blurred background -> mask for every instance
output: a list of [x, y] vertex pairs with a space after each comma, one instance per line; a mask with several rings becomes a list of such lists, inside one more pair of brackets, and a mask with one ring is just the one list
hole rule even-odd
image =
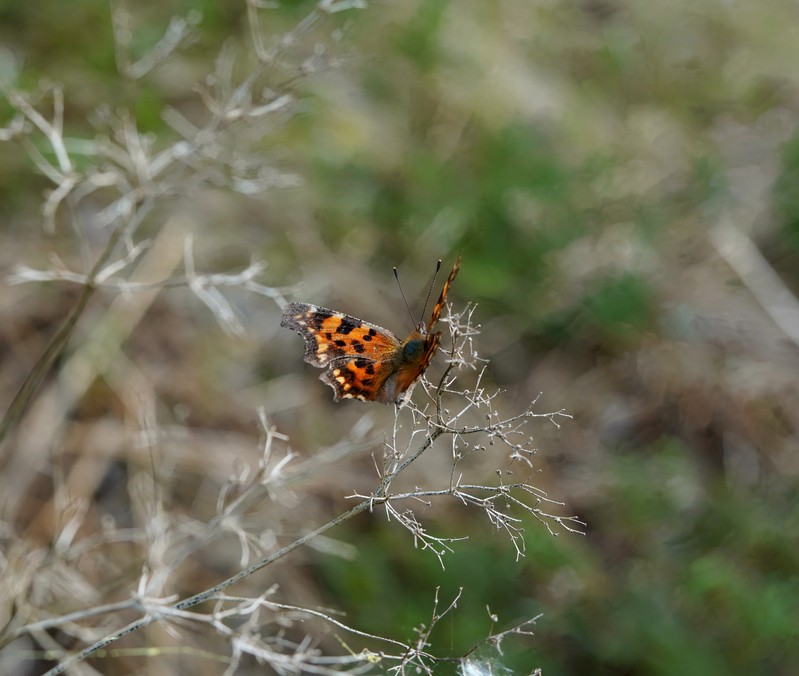
[[[593, 674], [799, 674], [799, 233], [799, 70], [799, 6], [786, 0], [676, 2], [503, 0], [497, 2], [422, 0], [333, 13], [303, 33], [263, 87], [294, 92], [297, 101], [282, 118], [223, 137], [232, 158], [250, 152], [260, 165], [255, 191], [219, 169], [219, 180], [170, 185], [135, 237], [155, 237], [176, 213], [188, 220], [199, 271], [241, 271], [254, 255], [268, 264], [259, 281], [278, 291], [276, 300], [235, 286], [225, 292], [245, 331], [233, 337], [186, 288], [164, 289], [123, 331], [118, 352], [58, 414], [60, 424], [41, 432], [54, 410], [33, 406], [2, 456], [5, 560], [19, 547], [47, 546], [59, 531], [56, 484], [86, 507], [80, 537], [91, 537], [109, 516], [140, 525], [132, 476], [152, 471], [147, 449], [129, 441], [147, 422], [162, 431], [170, 511], [201, 521], [213, 517], [217, 492], [234, 468], [259, 461], [258, 405], [290, 442], [305, 470], [294, 477], [292, 517], [269, 508], [255, 514], [282, 543], [348, 508], [347, 496], [375, 485], [374, 454], [391, 428], [391, 407], [331, 402], [332, 392], [302, 360], [302, 340], [279, 326], [281, 298], [341, 309], [405, 336], [411, 326], [391, 272], [395, 265], [416, 313], [437, 260], [464, 259], [450, 296], [456, 308], [477, 302], [478, 347], [509, 416], [537, 397], [541, 412], [564, 409], [574, 417], [558, 427], [542, 419], [531, 428], [537, 450], [534, 482], [587, 524], [584, 535], [552, 534], [530, 519], [524, 559], [479, 513], [444, 502], [423, 511], [426, 525], [437, 533], [463, 537], [441, 567], [435, 557], [411, 547], [410, 536], [375, 511], [331, 532], [327, 547], [306, 548], [254, 585], [279, 581], [285, 598], [342, 610], [350, 624], [375, 634], [407, 636], [430, 616], [436, 586], [445, 600], [465, 588], [457, 610], [438, 627], [433, 653], [459, 655], [493, 630], [487, 608], [499, 618], [494, 631], [540, 614], [532, 637], [508, 637], [501, 654], [488, 651], [496, 673]], [[0, 1], [0, 74], [19, 91], [34, 92], [48, 82], [63, 86], [65, 138], [95, 140], [130, 121], [157, 151], [180, 136], [169, 109], [200, 127], [208, 116], [202, 90], [217, 85], [221, 64], [241, 76], [254, 40], [247, 3], [187, 0], [129, 3], [132, 55], [148, 53], [175, 16], [194, 15], [193, 38], [144, 79], [120, 78], [111, 13], [124, 5], [96, 0], [17, 2]], [[49, 150], [38, 140], [0, 144], [0, 395], [4, 409], [79, 295], [79, 286], [65, 282], [8, 284], [14, 265], [79, 270], [102, 249], [108, 231], [91, 225], [108, 201], [102, 190], [79, 203], [79, 214], [61, 207], [49, 232], [41, 205], [53, 187], [30, 157]], [[173, 592], [188, 595], [235, 571], [240, 555], [209, 546], [193, 559]], [[266, 48], [303, 20], [315, 4], [297, 1], [257, 10]], [[66, 354], [89, 342], [119, 294], [102, 291], [89, 305]], [[136, 587], [120, 573], [118, 582], [94, 578], [98, 604]], [[222, 666], [183, 656], [197, 673], [222, 673]], [[84, 607], [67, 593], [50, 610], [55, 614]], [[80, 169], [91, 163], [77, 140], [68, 144]], [[0, 101], [3, 127], [15, 112], [6, 97]], [[77, 217], [87, 224], [84, 242], [69, 225]], [[103, 673], [130, 673], [111, 659]], [[506, 460], [484, 461], [486, 474]], [[183, 238], [170, 245], [182, 257]]]

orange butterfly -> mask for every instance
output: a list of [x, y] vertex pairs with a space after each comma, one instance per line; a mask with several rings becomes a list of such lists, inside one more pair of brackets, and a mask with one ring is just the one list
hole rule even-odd
[[448, 290], [459, 270], [460, 256], [445, 282], [430, 319], [426, 326], [422, 322], [404, 341], [400, 341], [390, 331], [348, 315], [310, 304], [292, 303], [284, 307], [281, 326], [294, 330], [306, 340], [304, 360], [314, 366], [327, 369], [319, 378], [334, 389], [334, 400], [349, 399], [387, 403], [402, 401], [406, 392], [427, 368], [440, 342], [441, 332], [432, 332], [443, 308]]

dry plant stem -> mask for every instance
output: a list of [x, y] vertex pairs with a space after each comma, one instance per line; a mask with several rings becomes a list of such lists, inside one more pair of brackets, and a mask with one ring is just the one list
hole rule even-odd
[[0, 649], [4, 648], [7, 644], [24, 634], [36, 632], [64, 625], [65, 623], [77, 621], [100, 615], [131, 609], [135, 607], [135, 601], [126, 601], [99, 606], [89, 609], [78, 611], [64, 615], [31, 623], [22, 627], [0, 640]]
[[95, 263], [84, 286], [76, 304], [50, 341], [45, 350], [28, 375], [6, 411], [0, 424], [0, 450], [9, 433], [19, 421], [54, 363], [63, 354], [72, 333], [96, 289], [94, 279], [110, 256], [124, 231], [124, 227], [120, 225], [112, 234], [106, 247]]
[[[385, 495], [386, 488], [390, 485], [394, 478], [420, 456], [444, 430], [436, 429], [430, 434], [416, 451], [385, 477], [373, 495], [321, 526], [220, 583], [170, 606], [169, 611], [182, 611], [210, 600], [216, 600], [219, 593], [285, 556], [330, 529], [365, 511], [371, 510], [375, 504], [380, 504], [398, 498]], [[52, 669], [46, 672], [45, 676], [54, 676], [62, 673], [72, 666], [84, 660], [125, 636], [160, 620], [168, 612], [154, 612], [150, 609], [146, 615], [89, 646], [80, 652], [68, 657]]]
[[386, 642], [404, 649], [408, 646], [403, 642], [367, 632], [362, 631], [346, 624], [338, 620], [329, 614], [317, 610], [259, 599], [255, 602], [250, 598], [231, 597], [227, 596], [220, 596], [219, 601], [236, 602], [249, 605], [256, 603], [261, 604], [271, 609], [282, 611], [293, 611], [303, 615], [320, 618], [352, 634], [379, 641]]
[[[216, 600], [216, 596], [221, 592], [265, 567], [271, 564], [330, 529], [371, 508], [375, 502], [382, 502], [388, 499], [377, 496], [363, 501], [347, 511], [321, 526], [217, 585], [185, 599], [169, 607], [171, 611], [185, 610], [209, 600]], [[133, 632], [150, 625], [159, 620], [164, 613], [149, 612], [146, 616], [105, 637], [82, 651], [67, 658], [43, 676], [53, 676], [63, 673], [69, 668], [127, 635]]]

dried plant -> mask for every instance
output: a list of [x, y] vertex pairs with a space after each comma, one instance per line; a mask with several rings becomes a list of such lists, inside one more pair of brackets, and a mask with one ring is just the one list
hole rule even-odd
[[[275, 585], [258, 598], [230, 597], [225, 590], [360, 513], [382, 505], [388, 519], [399, 523], [412, 534], [415, 545], [430, 551], [443, 564], [457, 537], [431, 535], [412, 508], [414, 504], [430, 505], [435, 498], [449, 498], [483, 512], [494, 527], [509, 538], [519, 557], [524, 555], [524, 515], [531, 515], [555, 535], [560, 530], [580, 533], [581, 521], [552, 513], [557, 504], [532, 484], [517, 477], [531, 470], [534, 451], [525, 424], [541, 417], [557, 425], [564, 412], [538, 413], [531, 407], [519, 414], [504, 418], [495, 409], [500, 395], [482, 386], [486, 362], [477, 356], [475, 348], [478, 330], [472, 323], [475, 307], [469, 305], [464, 311], [447, 316], [451, 342], [447, 369], [436, 387], [424, 381], [426, 406], [410, 404], [396, 408], [393, 432], [386, 440], [377, 485], [371, 493], [351, 495], [359, 501], [350, 509], [277, 550], [272, 537], [254, 531], [245, 514], [268, 501], [288, 502], [293, 472], [305, 472], [284, 437], [269, 422], [263, 410], [260, 415], [264, 438], [260, 464], [256, 473], [240, 472], [219, 490], [216, 516], [206, 523], [179, 522], [165, 511], [152, 485], [143, 475], [133, 491], [148, 527], [144, 533], [109, 531], [102, 534], [106, 541], [135, 538], [147, 553], [140, 573], [138, 587], [129, 602], [98, 607], [17, 627], [9, 637], [38, 636], [46, 629], [58, 627], [84, 641], [95, 632], [79, 629], [76, 621], [127, 610], [139, 611], [141, 617], [120, 629], [116, 629], [47, 673], [56, 674], [110, 646], [120, 638], [156, 622], [173, 626], [176, 633], [189, 622], [205, 625], [231, 642], [232, 659], [228, 672], [233, 673], [241, 657], [247, 653], [281, 673], [331, 673], [379, 665], [396, 673], [430, 673], [439, 659], [430, 648], [430, 633], [438, 620], [457, 606], [456, 597], [442, 614], [435, 608], [430, 624], [418, 630], [418, 638], [407, 642], [374, 635], [346, 625], [329, 612], [274, 601]], [[220, 540], [227, 533], [234, 533], [239, 543], [241, 571], [213, 587], [182, 600], [160, 596], [186, 558]], [[291, 625], [300, 618], [319, 620], [337, 630], [383, 643], [384, 650], [332, 656], [314, 649], [313, 633], [298, 643], [280, 635], [276, 627]], [[433, 485], [393, 491], [405, 471], [443, 436], [452, 453], [449, 476], [432, 477]], [[472, 454], [491, 454], [503, 466], [496, 469], [496, 484], [467, 483], [461, 468]], [[81, 556], [87, 545], [70, 541], [75, 529], [67, 523], [58, 539], [64, 561], [51, 573], [66, 574], [75, 558]], [[467, 387], [460, 386], [464, 371], [473, 373], [473, 382]], [[204, 613], [191, 610], [211, 600], [215, 608]], [[486, 640], [497, 644], [509, 631], [491, 634]], [[142, 437], [157, 441], [160, 432], [151, 428]], [[247, 566], [253, 556], [262, 558]]]
[[[535, 451], [529, 425], [542, 418], [557, 426], [565, 412], [537, 412], [536, 403], [507, 416], [502, 393], [485, 385], [487, 361], [478, 355], [474, 305], [443, 318], [450, 332], [444, 374], [435, 385], [423, 379], [416, 401], [395, 409], [393, 428], [381, 443], [366, 418], [345, 439], [305, 461], [262, 410], [260, 459], [255, 467], [241, 462], [215, 491], [216, 512], [207, 519], [169, 509], [173, 479], [156, 462], [166, 447], [192, 447], [191, 428], [160, 423], [154, 396], [135, 403], [137, 426], [130, 447], [153, 464], [132, 474], [128, 482], [131, 525], [103, 516], [91, 522], [92, 501], [72, 498], [58, 461], [47, 455], [63, 436], [68, 415], [98, 375], [113, 374], [121, 345], [160, 291], [186, 287], [207, 307], [227, 334], [241, 335], [246, 327], [226, 295], [229, 288], [262, 295], [282, 305], [282, 291], [259, 282], [267, 263], [257, 260], [236, 273], [201, 273], [195, 265], [193, 224], [178, 214], [163, 220], [164, 206], [209, 186], [246, 196], [299, 183], [299, 177], [265, 163], [248, 139], [273, 131], [295, 112], [295, 80], [339, 65], [319, 42], [310, 48], [301, 38], [328, 16], [363, 3], [324, 0], [290, 32], [267, 44], [261, 24], [264, 2], [247, 1], [252, 54], [245, 77], [236, 80], [236, 51], [226, 46], [200, 95], [208, 114], [201, 128], [170, 108], [163, 116], [179, 138], [162, 145], [139, 130], [129, 114], [98, 110], [96, 137], [80, 140], [64, 136], [64, 92], [53, 85], [28, 93], [3, 85], [16, 115], [0, 133], [0, 141], [17, 141], [53, 187], [42, 204], [43, 228], [51, 232], [68, 222], [82, 253], [82, 269], [72, 269], [56, 256], [46, 270], [20, 263], [6, 280], [8, 284], [53, 283], [78, 285], [79, 296], [5, 413], [0, 430], [8, 470], [0, 506], [0, 667], [5, 672], [30, 659], [61, 660], [48, 673], [91, 673], [87, 657], [143, 655], [144, 649], [116, 647], [116, 641], [156, 624], [177, 642], [189, 630], [218, 638], [228, 654], [184, 646], [178, 650], [224, 664], [232, 675], [247, 656], [279, 673], [430, 673], [442, 661], [459, 663], [462, 673], [473, 673], [482, 664], [477, 651], [486, 644], [498, 650], [504, 637], [529, 633], [535, 619], [489, 635], [464, 655], [441, 657], [434, 648], [431, 632], [444, 616], [455, 611], [460, 593], [440, 610], [437, 589], [431, 617], [409, 640], [380, 636], [342, 622], [337, 611], [283, 602], [278, 583], [258, 595], [228, 594], [228, 589], [304, 546], [327, 547], [346, 557], [348, 546], [324, 540], [324, 534], [361, 513], [380, 508], [411, 535], [415, 546], [431, 552], [443, 567], [460, 535], [433, 534], [415, 507], [445, 500], [482, 513], [499, 533], [509, 538], [518, 559], [525, 554], [524, 527], [532, 518], [553, 534], [581, 531], [581, 521], [559, 513], [560, 505], [531, 483]], [[295, 511], [305, 481], [335, 460], [381, 446], [372, 490], [352, 492], [353, 506], [281, 547], [277, 536], [299, 528]], [[137, 61], [130, 57], [132, 23], [123, 3], [115, 2], [113, 15], [119, 72], [131, 81], [147, 77], [192, 39], [199, 17], [191, 15], [172, 21], [161, 42]], [[52, 470], [53, 529], [47, 542], [19, 538], [14, 527], [21, 495], [32, 481], [14, 473], [14, 459], [24, 457], [36, 473]], [[176, 595], [181, 573], [199, 554], [212, 552], [233, 536], [239, 573], [182, 599]], [[108, 315], [72, 354], [66, 349], [92, 297], [99, 292], [138, 302]], [[428, 486], [407, 485], [408, 470], [435, 446], [450, 450], [449, 472], [430, 476]], [[61, 384], [56, 415], [44, 381], [58, 361]], [[493, 483], [483, 483], [471, 460], [486, 457], [495, 469]], [[88, 225], [79, 214], [89, 197], [101, 205]], [[172, 649], [165, 641], [147, 654], [167, 655]], [[33, 421], [48, 419], [44, 428], [22, 420], [26, 410]], [[96, 251], [97, 232], [106, 234], [104, 247]], [[165, 237], [181, 247], [159, 247]], [[127, 594], [128, 599], [107, 604], [106, 599]], [[323, 637], [335, 635], [338, 652]], [[259, 516], [269, 509], [268, 528]], [[89, 646], [68, 655], [75, 644]]]

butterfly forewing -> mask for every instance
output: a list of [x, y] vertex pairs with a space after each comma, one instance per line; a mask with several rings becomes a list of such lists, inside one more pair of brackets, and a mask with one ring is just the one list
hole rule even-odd
[[317, 367], [325, 367], [335, 359], [350, 356], [354, 357], [361, 356], [372, 359], [378, 358], [397, 349], [400, 344], [398, 340], [390, 331], [345, 314], [311, 304], [291, 303], [284, 307], [281, 326], [294, 330], [304, 337], [306, 344], [305, 361]]

